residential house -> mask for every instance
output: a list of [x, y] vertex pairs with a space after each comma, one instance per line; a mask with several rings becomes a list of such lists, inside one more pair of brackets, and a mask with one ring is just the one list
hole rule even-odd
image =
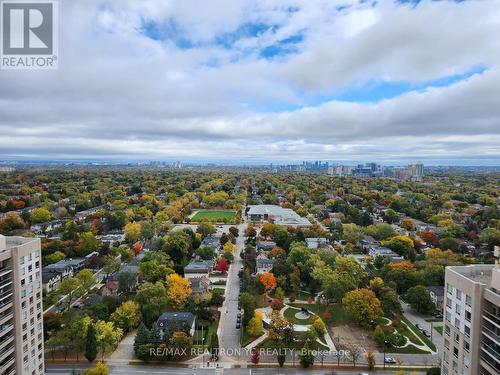
[[384, 258], [390, 258], [392, 263], [393, 262], [399, 262], [404, 261], [404, 257], [401, 256], [396, 253], [390, 249], [385, 247], [373, 246], [369, 248], [369, 250], [368, 254], [374, 259], [378, 256], [382, 256]]
[[220, 252], [222, 247], [220, 242], [221, 236], [216, 236], [210, 235], [206, 237], [201, 241], [201, 246], [203, 246], [210, 247], [215, 253]]
[[49, 270], [43, 269], [42, 272], [42, 286], [44, 290], [48, 293], [58, 289], [60, 282], [61, 284], [62, 278], [62, 274], [56, 270]]
[[256, 263], [256, 274], [260, 274], [264, 273], [271, 272], [272, 269], [276, 261], [275, 259], [268, 259], [266, 255], [261, 253], [257, 256]]
[[211, 260], [201, 260], [197, 258], [197, 259], [192, 260], [189, 264], [184, 267], [184, 277], [190, 279], [200, 277], [209, 277], [210, 273], [213, 269], [214, 262]]
[[196, 318], [192, 313], [188, 312], [165, 312], [157, 320], [156, 324], [162, 335], [168, 335], [172, 332], [177, 331], [182, 331], [192, 336], [194, 335]]
[[277, 244], [273, 241], [258, 240], [256, 244], [256, 248], [257, 252], [264, 251], [271, 251], [276, 245]]
[[200, 277], [196, 277], [187, 279], [190, 281], [191, 285], [192, 293], [195, 294], [204, 294], [208, 292], [209, 292], [211, 286], [211, 282], [209, 278], [204, 276]]
[[442, 311], [443, 307], [444, 297], [444, 286], [428, 286], [427, 289], [433, 302], [436, 307], [436, 309]]
[[314, 249], [326, 247], [328, 246], [328, 241], [326, 238], [322, 238], [317, 237], [313, 238], [306, 238], [306, 242], [309, 249]]

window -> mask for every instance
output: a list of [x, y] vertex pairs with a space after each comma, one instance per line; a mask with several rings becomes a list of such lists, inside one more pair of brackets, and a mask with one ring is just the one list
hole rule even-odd
[[444, 352], [443, 355], [443, 359], [447, 364], [449, 361], [448, 352]]
[[446, 339], [444, 339], [444, 347], [447, 349], [449, 349], [449, 341]]
[[465, 327], [464, 332], [467, 337], [470, 337], [470, 327], [466, 326]]
[[448, 368], [444, 367], [443, 368], [443, 373], [444, 375], [448, 375], [449, 373], [448, 372]]
[[470, 322], [471, 320], [471, 313], [469, 311], [465, 311], [465, 317], [466, 321]]
[[469, 368], [470, 364], [470, 360], [469, 357], [465, 356], [464, 355], [463, 361], [463, 365], [464, 363], [465, 367]]
[[449, 297], [448, 299], [447, 297], [446, 306], [451, 309], [452, 305], [452, 301]]
[[449, 337], [450, 335], [450, 326], [446, 325], [445, 326], [445, 332]]
[[453, 292], [453, 286], [451, 284], [447, 284], [447, 292], [448, 294], [452, 294]]
[[463, 347], [466, 352], [469, 352], [470, 350], [470, 346], [469, 342], [464, 340], [464, 342]]
[[457, 318], [455, 318], [455, 324], [454, 324], [457, 329], [460, 329], [460, 320]]
[[466, 305], [470, 307], [472, 306], [472, 297], [470, 295], [466, 295]]
[[458, 368], [458, 363], [455, 361], [453, 361], [453, 370], [456, 372]]
[[458, 343], [459, 343], [460, 339], [460, 335], [457, 333], [455, 333], [454, 338], [455, 342]]
[[454, 355], [457, 359], [458, 357], [459, 352], [457, 347], [454, 347], [453, 352]]
[[446, 313], [446, 320], [449, 322], [451, 322], [451, 314], [448, 310]]
[[455, 307], [456, 313], [459, 315], [461, 315], [461, 306], [458, 304], [456, 304]]
[[456, 296], [457, 300], [458, 300], [460, 301], [462, 297], [462, 293], [461, 291], [457, 289], [456, 292]]

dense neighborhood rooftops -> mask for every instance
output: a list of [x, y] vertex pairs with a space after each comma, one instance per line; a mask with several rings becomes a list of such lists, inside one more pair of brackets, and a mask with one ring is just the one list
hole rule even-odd
[[63, 259], [59, 261], [56, 263], [51, 264], [44, 267], [44, 270], [60, 270], [68, 268], [72, 268], [77, 269], [82, 267], [86, 260], [85, 258], [66, 258], [68, 259]]

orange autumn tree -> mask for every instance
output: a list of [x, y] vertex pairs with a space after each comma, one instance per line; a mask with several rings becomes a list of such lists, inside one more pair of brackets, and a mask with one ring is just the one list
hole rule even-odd
[[140, 242], [136, 242], [134, 245], [134, 251], [136, 255], [140, 253], [142, 250], [142, 244]]
[[265, 293], [263, 294], [267, 295], [267, 293], [275, 289], [277, 285], [277, 281], [275, 276], [271, 273], [267, 272], [263, 273], [258, 276], [258, 281], [263, 285]]

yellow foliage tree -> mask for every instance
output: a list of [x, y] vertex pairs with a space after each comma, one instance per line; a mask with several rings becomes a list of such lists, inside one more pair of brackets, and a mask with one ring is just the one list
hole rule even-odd
[[183, 309], [188, 299], [192, 292], [191, 285], [190, 281], [182, 277], [175, 273], [166, 276], [167, 292], [167, 299], [169, 304], [172, 308], [179, 309]]

